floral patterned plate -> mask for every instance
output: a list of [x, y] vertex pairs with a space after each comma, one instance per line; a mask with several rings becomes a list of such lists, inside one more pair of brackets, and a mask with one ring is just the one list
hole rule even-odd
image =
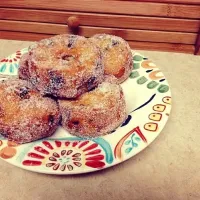
[[[59, 127], [55, 134], [51, 137], [27, 144], [19, 145], [13, 142], [9, 142], [4, 138], [0, 136], [0, 157], [11, 164], [27, 170], [49, 174], [57, 174], [61, 175], [68, 174], [74, 174], [92, 172], [112, 166], [122, 162], [132, 157], [148, 146], [160, 133], [168, 120], [171, 108], [171, 94], [168, 83], [164, 76], [154, 63], [141, 55], [133, 52], [133, 57], [134, 63], [132, 72], [129, 77], [122, 85], [124, 91], [127, 104], [127, 108], [128, 116], [124, 123], [110, 134], [105, 136], [89, 140], [84, 139], [72, 136], [61, 127]], [[18, 63], [20, 58], [23, 53], [28, 52], [26, 48], [0, 61], [0, 77], [4, 78], [10, 75], [17, 75], [18, 71]]]

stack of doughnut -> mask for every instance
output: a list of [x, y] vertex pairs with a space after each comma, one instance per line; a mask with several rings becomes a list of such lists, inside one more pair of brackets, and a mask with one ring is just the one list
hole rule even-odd
[[123, 91], [120, 84], [127, 79], [132, 69], [132, 57], [131, 50], [127, 42], [117, 36], [102, 34], [95, 35], [88, 39], [82, 36], [64, 34], [55, 36], [51, 38], [42, 40], [29, 47], [28, 53], [24, 54], [21, 58], [19, 65], [19, 78], [4, 80], [0, 82], [0, 134], [17, 143], [25, 143], [51, 136], [56, 130], [60, 123], [67, 131], [73, 135], [86, 138], [102, 136], [109, 133], [123, 122], [126, 118], [126, 105]]

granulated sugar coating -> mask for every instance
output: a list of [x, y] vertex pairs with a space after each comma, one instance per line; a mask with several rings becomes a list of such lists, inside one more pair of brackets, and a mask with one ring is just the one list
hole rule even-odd
[[113, 83], [118, 84], [118, 80], [115, 76], [111, 75], [104, 75], [104, 79], [103, 82]]
[[18, 143], [25, 143], [37, 140], [46, 137], [50, 136], [54, 133], [58, 126], [60, 118], [60, 115], [57, 103], [52, 99], [41, 96], [39, 92], [33, 89], [31, 85], [27, 82], [23, 80], [15, 79], [9, 79], [0, 82], [0, 134], [8, 138], [8, 140], [14, 141]]
[[18, 75], [20, 79], [27, 80], [30, 78], [29, 67], [28, 68], [29, 59], [30, 57], [28, 53], [24, 53], [26, 54], [23, 54], [20, 60], [19, 64]]
[[90, 38], [91, 41], [99, 46], [102, 53], [102, 59], [105, 70], [105, 74], [109, 75], [113, 75], [118, 79], [118, 83], [122, 83], [123, 81], [127, 79], [131, 72], [133, 67], [133, 63], [131, 50], [127, 42], [121, 38], [116, 36], [105, 34], [97, 34]]
[[29, 68], [31, 75], [31, 81], [37, 88], [43, 94], [48, 94], [57, 97], [71, 98], [75, 98], [84, 93], [92, 89], [102, 82], [104, 72], [104, 68], [102, 64], [101, 53], [98, 47], [89, 40], [81, 36], [71, 35], [63, 34], [65, 35], [60, 35], [47, 39], [42, 40], [33, 46], [29, 48], [29, 53], [30, 57], [29, 64]]
[[126, 118], [126, 106], [123, 92], [121, 86], [116, 84], [107, 82], [103, 82], [103, 83], [93, 90], [80, 96], [77, 100], [59, 100], [59, 104], [62, 116], [62, 124], [64, 128], [72, 134], [82, 137], [94, 137], [104, 135], [110, 133], [114, 129], [120, 125]]

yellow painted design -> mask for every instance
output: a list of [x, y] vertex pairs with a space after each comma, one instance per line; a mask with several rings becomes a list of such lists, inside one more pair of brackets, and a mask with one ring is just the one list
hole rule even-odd
[[170, 104], [171, 106], [171, 97], [167, 96], [163, 98], [162, 101], [167, 104]]
[[157, 104], [153, 106], [153, 110], [159, 112], [163, 112], [166, 108], [166, 106], [162, 104]]
[[158, 113], [152, 113], [149, 115], [149, 119], [155, 121], [160, 121], [162, 117], [162, 114]]
[[144, 126], [144, 128], [145, 130], [154, 132], [157, 131], [158, 125], [157, 123], [149, 122], [151, 123], [146, 123]]

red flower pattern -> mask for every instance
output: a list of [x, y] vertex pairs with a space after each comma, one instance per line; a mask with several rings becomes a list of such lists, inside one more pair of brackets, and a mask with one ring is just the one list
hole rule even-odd
[[22, 54], [21, 51], [17, 51], [15, 55], [16, 56], [12, 58], [10, 57], [5, 58], [0, 61], [1, 62], [10, 62], [10, 63], [18, 61], [21, 57]]
[[26, 159], [23, 160], [22, 164], [26, 166], [39, 166], [44, 165], [48, 168], [51, 168], [51, 170], [70, 171], [75, 170], [75, 168], [85, 167], [85, 166], [93, 168], [102, 168], [106, 165], [104, 161], [105, 157], [103, 152], [100, 146], [96, 143], [92, 141], [62, 141], [56, 140], [58, 141], [44, 141], [37, 146], [34, 146], [32, 150], [27, 154]]

